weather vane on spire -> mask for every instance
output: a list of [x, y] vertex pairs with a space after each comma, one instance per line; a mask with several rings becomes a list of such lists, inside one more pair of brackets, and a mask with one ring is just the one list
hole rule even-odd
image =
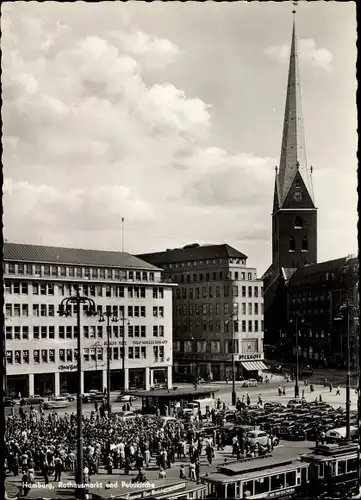
[[297, 1], [293, 1], [293, 8], [292, 12], [295, 16], [296, 12], [296, 9], [298, 5], [298, 1], [296, 0]]

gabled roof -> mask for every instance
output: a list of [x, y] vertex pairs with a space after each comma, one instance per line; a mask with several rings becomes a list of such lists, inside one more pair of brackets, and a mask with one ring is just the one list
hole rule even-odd
[[71, 248], [42, 246], [25, 244], [7, 243], [4, 243], [4, 261], [9, 261], [29, 263], [37, 263], [56, 264], [60, 265], [65, 264], [71, 265], [106, 267], [117, 267], [125, 269], [156, 270], [157, 268], [147, 262], [140, 259], [128, 253], [122, 252]]
[[170, 249], [166, 251], [144, 254], [137, 255], [137, 257], [153, 264], [161, 266], [165, 264], [201, 260], [223, 258], [247, 259], [246, 255], [227, 244], [211, 245], [201, 245], [195, 244], [193, 245], [182, 248]]

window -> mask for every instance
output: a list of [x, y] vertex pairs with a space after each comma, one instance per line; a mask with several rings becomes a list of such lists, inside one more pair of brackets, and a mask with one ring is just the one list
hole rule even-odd
[[200, 291], [199, 287], [196, 287], [195, 290], [195, 298], [198, 299], [200, 298]]
[[7, 351], [6, 354], [6, 363], [9, 364], [13, 364], [13, 352], [11, 351]]
[[228, 314], [229, 312], [229, 305], [228, 303], [224, 303], [224, 314]]
[[97, 328], [97, 334], [98, 338], [103, 338], [103, 327], [102, 325], [98, 325]]
[[8, 263], [8, 273], [11, 274], [15, 274], [15, 264], [10, 263], [9, 265]]
[[40, 313], [39, 312], [39, 305], [37, 304], [33, 304], [33, 316], [35, 316], [39, 317]]
[[159, 353], [160, 361], [163, 362], [164, 360], [164, 346], [159, 346]]
[[252, 320], [249, 320], [248, 323], [248, 332], [252, 332]]
[[21, 364], [21, 352], [20, 350], [16, 350], [15, 353], [15, 358], [14, 356], [15, 362], [15, 364]]
[[23, 275], [24, 273], [24, 264], [18, 264], [18, 273], [19, 275]]
[[134, 359], [140, 359], [140, 347], [135, 347], [134, 350]]
[[12, 315], [12, 304], [6, 304], [6, 317], [11, 317]]
[[286, 473], [286, 487], [296, 486], [296, 473], [295, 471], [291, 471], [291, 472]]
[[214, 353], [220, 353], [220, 341], [218, 340], [214, 341], [213, 339], [211, 342], [211, 352]]
[[65, 351], [64, 349], [60, 349], [59, 352], [59, 361], [60, 361], [64, 362], [65, 360]]
[[[105, 289], [105, 293], [106, 291], [105, 296], [107, 297], [111, 297], [111, 286], [106, 286]], [[129, 295], [129, 288], [128, 290], [128, 297]]]
[[[338, 463], [338, 475], [341, 475], [346, 474], [346, 460], [339, 460]], [[16, 360], [15, 361], [16, 363]]]
[[[66, 326], [66, 337], [67, 339], [71, 339], [72, 337], [72, 326]], [[94, 328], [96, 327], [92, 327], [90, 328]]]
[[21, 338], [20, 332], [20, 328], [19, 326], [15, 326], [14, 329], [14, 340], [20, 340]]
[[208, 304], [203, 304], [202, 307], [202, 313], [203, 315], [207, 315], [208, 311]]
[[118, 347], [114, 347], [113, 350], [112, 355], [112, 359], [117, 360], [119, 359], [119, 349]]
[[11, 326], [7, 326], [6, 329], [6, 340], [12, 340], [12, 328]]
[[140, 348], [141, 352], [141, 357], [142, 359], [146, 359], [147, 355], [146, 357], [146, 348], [147, 347], [143, 346]]
[[47, 305], [45, 304], [41, 304], [41, 308], [40, 306], [41, 312], [41, 316], [43, 317], [47, 316]]
[[28, 275], [32, 275], [32, 265], [30, 264], [25, 264], [25, 269], [24, 273]]
[[238, 286], [234, 285], [233, 287], [232, 285], [232, 296], [234, 297], [238, 297]]
[[29, 351], [27, 350], [23, 350], [22, 353], [23, 362], [27, 364], [29, 364]]
[[93, 278], [97, 278], [98, 276], [98, 270], [96, 268], [92, 268], [91, 271], [91, 277]]
[[33, 354], [34, 363], [39, 364], [40, 362], [40, 352], [39, 350], [35, 350], [34, 349]]
[[271, 476], [271, 490], [273, 491], [279, 489], [284, 488], [285, 479], [285, 475], [284, 473], [280, 473], [280, 474]]
[[66, 267], [62, 266], [60, 268], [60, 276], [65, 277], [66, 275]]
[[43, 267], [43, 272], [44, 276], [50, 276], [50, 266], [46, 265], [44, 266]]
[[12, 292], [12, 283], [9, 281], [5, 281], [5, 292], [11, 294]]
[[258, 307], [258, 303], [255, 303], [254, 306], [254, 314], [257, 315], [259, 314]]
[[49, 303], [48, 310], [48, 316], [54, 317], [55, 313], [55, 309], [54, 305], [50, 304]]
[[303, 252], [307, 252], [308, 250], [308, 238], [305, 236], [302, 241], [302, 247], [301, 251]]
[[251, 298], [252, 298], [252, 288], [250, 285], [248, 288], [248, 297]]
[[50, 349], [49, 352], [49, 362], [55, 362], [55, 351], [54, 349]]
[[[144, 338], [146, 337], [146, 327], [145, 325], [141, 325], [141, 337]], [[164, 327], [160, 327], [158, 328], [162, 328]]]
[[157, 306], [153, 306], [153, 317], [157, 317], [158, 315], [158, 308]]
[[40, 337], [40, 330], [39, 326], [34, 326], [33, 329], [33, 339], [39, 339]]
[[20, 283], [18, 282], [14, 282], [14, 294], [20, 294]]
[[134, 351], [133, 347], [129, 347], [128, 350], [128, 358], [130, 359], [134, 359]]
[[97, 356], [97, 360], [103, 360], [103, 349], [102, 347], [98, 347], [96, 352]]
[[254, 331], [257, 332], [258, 332], [258, 320], [255, 320], [254, 325]]
[[246, 286], [242, 286], [242, 297], [246, 297]]
[[137, 271], [136, 272], [136, 280], [139, 281], [141, 280], [141, 272]]
[[146, 317], [146, 308], [145, 306], [141, 306], [140, 309], [141, 317]]
[[293, 236], [291, 236], [289, 242], [289, 250], [290, 252], [294, 252], [296, 249], [295, 240]]
[[20, 304], [14, 304], [14, 315], [15, 317], [19, 317], [20, 315], [20, 311], [21, 307]]
[[128, 328], [128, 337], [134, 337], [134, 327], [131, 325], [129, 325]]
[[48, 329], [48, 333], [49, 339], [54, 339], [55, 337], [55, 327], [53, 326], [49, 326]]
[[254, 288], [254, 297], [257, 298], [258, 298], [258, 288], [256, 285]]
[[83, 351], [84, 361], [89, 361], [89, 348], [84, 348]]
[[252, 303], [249, 303], [248, 306], [248, 314], [251, 315], [252, 315]]
[[294, 227], [298, 229], [302, 229], [303, 227], [303, 221], [301, 217], [300, 216], [296, 216], [295, 221]]
[[139, 317], [140, 315], [140, 310], [139, 306], [134, 306], [134, 317]]
[[230, 286], [226, 285], [224, 287], [224, 296], [225, 298], [229, 297], [229, 287]]
[[147, 272], [144, 272], [143, 270], [142, 275], [142, 279], [143, 281], [147, 281], [148, 279]]
[[42, 339], [46, 339], [47, 337], [47, 327], [45, 326], [41, 326], [41, 337]]
[[184, 352], [192, 352], [192, 341], [190, 340], [186, 340], [188, 341], [184, 341]]
[[242, 332], [245, 333], [246, 331], [246, 321], [244, 320], [242, 320]]
[[[133, 317], [133, 306], [128, 306], [128, 317]], [[154, 307], [153, 309], [153, 316], [154, 314]]]
[[22, 294], [26, 294], [27, 296], [28, 292], [28, 284], [23, 282], [22, 284], [21, 282], [21, 292]]
[[155, 325], [153, 327], [153, 335], [154, 337], [158, 337], [158, 327], [159, 326]]
[[139, 325], [135, 325], [137, 326], [134, 326], [134, 336], [139, 338], [140, 334], [140, 329]]

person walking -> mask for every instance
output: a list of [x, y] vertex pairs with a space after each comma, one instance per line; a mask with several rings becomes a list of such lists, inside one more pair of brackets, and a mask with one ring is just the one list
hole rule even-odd
[[286, 396], [286, 386], [283, 386], [283, 391], [282, 392], [283, 396]]
[[339, 395], [340, 395], [340, 386], [338, 385], [337, 387], [336, 396]]
[[186, 474], [184, 465], [182, 464], [180, 468], [180, 472], [179, 477], [181, 479], [186, 479]]

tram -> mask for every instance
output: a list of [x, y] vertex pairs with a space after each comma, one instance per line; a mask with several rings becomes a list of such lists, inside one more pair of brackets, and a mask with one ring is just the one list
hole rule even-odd
[[359, 446], [354, 443], [342, 445], [333, 444], [316, 447], [314, 451], [297, 458], [293, 456], [277, 459], [271, 455], [256, 459], [238, 461], [218, 467], [218, 471], [202, 478], [207, 485], [207, 497], [220, 499], [235, 498], [251, 500], [277, 498], [289, 498], [302, 487], [316, 483], [325, 483], [333, 487], [342, 483], [347, 485], [347, 490], [352, 491], [357, 485], [358, 466], [360, 458]]

